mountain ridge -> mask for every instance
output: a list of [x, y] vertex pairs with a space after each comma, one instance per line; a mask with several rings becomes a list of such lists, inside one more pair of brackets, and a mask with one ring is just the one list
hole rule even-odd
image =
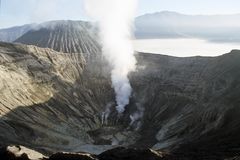
[[8, 28], [4, 28], [0, 29], [0, 41], [8, 42], [12, 42], [27, 32], [33, 28], [36, 24], [27, 24], [19, 26], [15, 26]]
[[176, 13], [177, 12], [162, 11], [164, 12], [158, 12], [150, 14], [147, 14], [137, 17], [135, 21], [136, 30], [135, 32], [135, 36], [140, 39], [143, 38], [181, 38], [188, 37], [197, 38], [201, 38], [214, 41], [235, 42], [239, 42], [238, 36], [240, 25], [240, 23], [236, 20], [240, 18], [240, 14], [218, 15], [192, 15]]
[[86, 60], [92, 60], [93, 58], [98, 56], [101, 51], [101, 47], [98, 42], [97, 38], [98, 39], [96, 31], [91, 23], [83, 21], [62, 21], [51, 21], [43, 23], [35, 27], [35, 29], [29, 31], [14, 41], [14, 42], [19, 43], [34, 45], [45, 48], [51, 48], [55, 50], [60, 52], [71, 53], [81, 53], [85, 56]]
[[158, 11], [150, 13], [143, 14], [136, 17], [136, 18], [141, 17], [147, 15], [152, 15], [161, 14], [165, 15], [163, 14], [168, 15], [178, 15], [193, 16], [240, 16], [240, 13], [236, 13], [222, 14], [191, 14], [185, 13], [174, 11], [166, 10], [162, 10], [164, 11]]
[[[222, 42], [238, 42], [240, 41], [238, 37], [239, 30], [240, 24], [238, 20], [240, 16], [240, 13], [232, 14], [214, 14], [210, 15], [198, 14], [190, 15], [192, 14], [185, 14], [172, 11], [160, 11], [162, 12], [149, 13], [142, 15], [135, 18], [135, 24], [136, 28], [135, 32], [135, 36], [140, 39], [145, 38], [181, 38], [186, 37], [199, 38], [203, 38], [211, 41]], [[3, 41], [12, 42], [27, 32], [35, 28], [28, 28], [24, 33], [20, 29], [16, 29], [14, 32], [18, 33], [17, 36], [8, 36], [0, 38]], [[7, 29], [0, 29], [0, 35], [10, 35], [12, 31]], [[35, 24], [39, 29], [45, 23]], [[66, 20], [61, 20], [64, 21], [78, 22], [80, 21]], [[81, 21], [84, 23], [93, 23], [91, 22]], [[49, 21], [49, 23], [53, 22], [55, 21]], [[16, 28], [24, 27], [20, 26]]]

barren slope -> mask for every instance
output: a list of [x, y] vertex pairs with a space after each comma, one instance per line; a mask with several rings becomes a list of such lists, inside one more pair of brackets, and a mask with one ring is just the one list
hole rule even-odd
[[45, 48], [51, 48], [57, 51], [68, 53], [83, 53], [87, 60], [91, 59], [98, 54], [101, 50], [100, 46], [97, 41], [96, 30], [90, 22], [76, 21], [51, 21], [40, 24], [17, 39], [15, 42], [26, 44], [34, 45]]
[[34, 46], [18, 45], [0, 43], [0, 76], [1, 86], [0, 109], [1, 113], [0, 124], [0, 134], [1, 144], [20, 144], [46, 152], [63, 151], [86, 151], [98, 153], [110, 148], [118, 146], [129, 146], [170, 150], [176, 152], [181, 152], [185, 150], [190, 154], [226, 155], [235, 153], [239, 151], [240, 117], [239, 107], [240, 83], [240, 51], [235, 50], [228, 54], [217, 57], [199, 57], [181, 58], [141, 53], [136, 55], [138, 61], [137, 70], [129, 75], [133, 90], [133, 94], [125, 112], [119, 117], [116, 112], [113, 91], [111, 87], [109, 72], [104, 70], [104, 66], [101, 59], [90, 67], [85, 68], [85, 61], [81, 54], [68, 54], [56, 52], [52, 50], [39, 48]]

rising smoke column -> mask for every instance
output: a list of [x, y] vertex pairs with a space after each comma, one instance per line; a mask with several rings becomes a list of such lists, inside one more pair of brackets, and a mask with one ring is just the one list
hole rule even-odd
[[116, 108], [119, 113], [123, 112], [126, 105], [129, 104], [129, 99], [131, 95], [132, 89], [128, 77], [128, 73], [134, 70], [136, 61], [134, 56], [134, 52], [131, 39], [132, 39], [132, 33], [133, 25], [137, 3], [137, 0], [85, 0], [85, 7], [87, 12], [90, 16], [98, 21], [100, 30], [100, 35], [102, 42], [103, 47], [102, 50], [104, 55], [113, 67], [111, 74], [112, 85], [114, 89], [116, 96], [117, 107]]

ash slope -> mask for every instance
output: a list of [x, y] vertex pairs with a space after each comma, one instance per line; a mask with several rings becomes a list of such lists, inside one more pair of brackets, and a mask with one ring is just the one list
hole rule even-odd
[[[61, 53], [48, 49], [39, 48], [35, 46], [17, 45], [4, 43], [0, 43], [0, 49], [1, 93], [0, 103], [1, 115], [0, 126], [1, 130], [0, 134], [1, 144], [22, 144], [36, 148], [46, 150], [49, 152], [53, 152], [57, 150], [71, 150], [74, 148], [78, 149], [78, 146], [82, 147], [93, 142], [91, 138], [87, 133], [88, 130], [93, 130], [97, 128], [101, 125], [100, 113], [103, 108], [104, 100], [111, 97], [110, 82], [107, 78], [98, 76], [86, 78], [92, 82], [83, 81], [84, 69], [86, 63], [84, 57], [80, 54]], [[95, 89], [90, 91], [91, 87]], [[95, 86], [99, 83], [103, 84]]]
[[156, 141], [152, 141], [153, 148], [172, 148], [172, 150], [184, 149], [185, 147], [188, 152], [192, 151], [209, 153], [214, 151], [223, 153], [238, 150], [240, 140], [238, 136], [240, 130], [238, 118], [239, 116], [239, 108], [240, 102], [238, 98], [240, 94], [240, 85], [239, 81], [240, 75], [240, 52], [234, 49], [231, 53], [216, 57], [201, 57], [179, 58], [147, 54], [140, 54], [137, 61], [143, 64], [140, 65], [147, 66], [141, 71], [136, 73], [138, 79], [131, 79], [134, 86], [134, 91], [143, 102], [142, 103], [145, 108], [142, 131], [142, 135], [145, 135], [141, 142], [149, 143], [150, 137], [154, 137]]
[[59, 151], [86, 151], [98, 153], [117, 146], [123, 146], [169, 150], [176, 153], [185, 151], [190, 154], [203, 155], [216, 155], [221, 157], [230, 154], [234, 154], [239, 151], [240, 137], [239, 105], [240, 85], [240, 51], [234, 49], [231, 53], [216, 57], [200, 57], [180, 58], [142, 53], [137, 54], [137, 70], [129, 75], [134, 90], [130, 102], [121, 118], [117, 118], [116, 111], [114, 107], [114, 93], [111, 87], [110, 74], [101, 70], [102, 65], [95, 67], [86, 67], [84, 57], [79, 54], [69, 54], [61, 53], [48, 49], [39, 48], [34, 46], [18, 45], [0, 43], [1, 94], [0, 103], [1, 114], [0, 125], [0, 137], [2, 145], [15, 144], [21, 144], [48, 153]]
[[45, 48], [51, 48], [56, 51], [68, 53], [83, 53], [86, 59], [92, 59], [88, 53], [91, 53], [91, 56], [96, 56], [100, 53], [101, 49], [100, 45], [98, 43], [96, 34], [96, 30], [90, 22], [78, 21], [65, 21], [61, 20], [57, 21], [51, 21], [40, 24], [33, 29], [24, 34], [13, 42], [34, 45]]

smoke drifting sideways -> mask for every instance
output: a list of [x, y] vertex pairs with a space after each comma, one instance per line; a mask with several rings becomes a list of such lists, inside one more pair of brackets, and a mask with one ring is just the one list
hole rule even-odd
[[124, 113], [125, 106], [129, 104], [129, 99], [131, 95], [132, 89], [128, 77], [128, 73], [135, 70], [136, 60], [134, 56], [134, 50], [132, 44], [133, 34], [132, 34], [135, 15], [137, 6], [137, 0], [85, 0], [85, 8], [88, 15], [92, 18], [97, 21], [100, 29], [100, 35], [102, 42], [102, 51], [104, 55], [112, 66], [111, 78], [113, 87], [116, 95], [116, 100], [117, 104], [116, 108], [119, 114]]

